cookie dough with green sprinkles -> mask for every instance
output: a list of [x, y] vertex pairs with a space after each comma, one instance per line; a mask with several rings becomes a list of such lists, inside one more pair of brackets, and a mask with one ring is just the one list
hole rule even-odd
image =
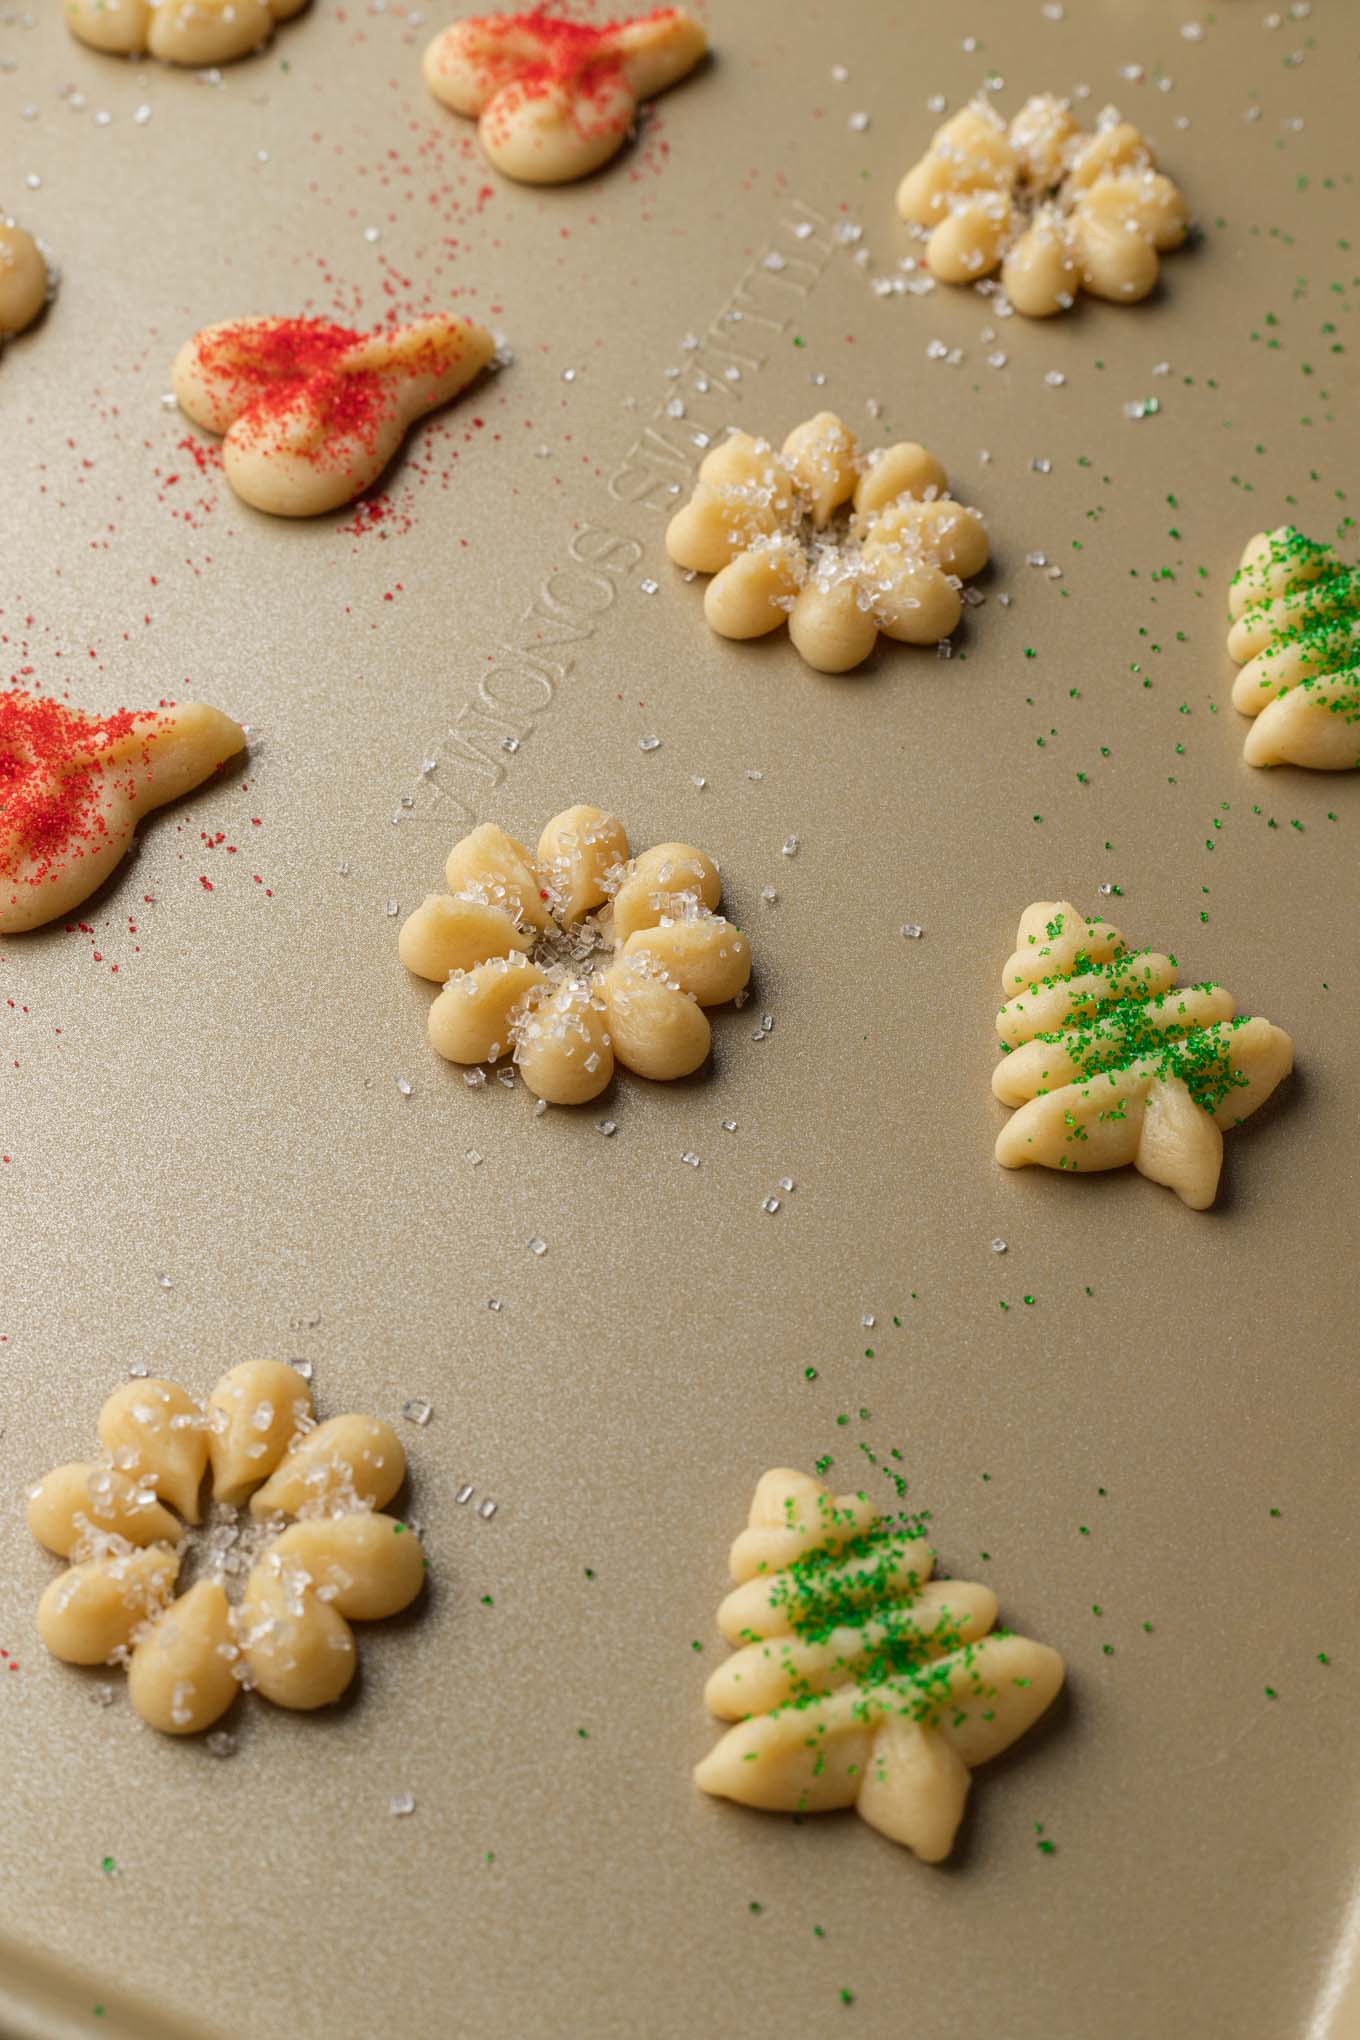
[[1222, 1162], [1222, 1131], [1237, 1125], [1265, 1102], [1292, 1068], [1292, 1039], [1265, 1019], [1236, 1015], [1232, 996], [1209, 981], [1177, 988], [1177, 959], [1151, 950], [1132, 951], [1118, 928], [1098, 917], [1085, 917], [1068, 902], [1038, 902], [1025, 909], [1002, 980], [1007, 999], [996, 1019], [1003, 1056], [993, 1075], [992, 1090], [1001, 1103], [1018, 1108], [996, 1141], [996, 1160], [1008, 1169], [1035, 1165], [1075, 1174], [1133, 1165], [1150, 1180], [1167, 1185], [1193, 1209], [1207, 1209], [1215, 1199]]
[[834, 1497], [819, 1480], [797, 1471], [776, 1468], [758, 1481], [747, 1524], [729, 1554], [734, 1589], [721, 1604], [717, 1622], [735, 1652], [709, 1678], [704, 1697], [712, 1714], [733, 1724], [695, 1771], [702, 1791], [765, 1810], [812, 1813], [854, 1806], [863, 1820], [928, 1863], [949, 1855], [966, 1805], [972, 1769], [998, 1755], [1039, 1719], [1064, 1683], [1064, 1659], [1048, 1646], [996, 1627], [997, 1597], [983, 1585], [931, 1579], [934, 1562], [917, 1517], [882, 1517], [862, 1492]]
[[1360, 768], [1360, 567], [1344, 567], [1330, 545], [1310, 539], [1290, 524], [1270, 533], [1259, 533], [1248, 543], [1230, 587], [1228, 651], [1240, 668], [1233, 692], [1234, 707], [1255, 719], [1243, 747], [1247, 763], [1261, 767], [1285, 763], [1321, 770]]

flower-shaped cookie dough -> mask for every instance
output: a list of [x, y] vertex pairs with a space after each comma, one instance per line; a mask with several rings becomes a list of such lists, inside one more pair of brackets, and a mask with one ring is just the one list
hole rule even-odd
[[1250, 540], [1230, 588], [1229, 654], [1241, 668], [1233, 690], [1234, 707], [1255, 720], [1245, 740], [1244, 756], [1249, 765], [1264, 766], [1287, 763], [1315, 769], [1354, 769], [1360, 766], [1360, 567], [1344, 567], [1329, 544], [1310, 540], [1291, 525]]
[[0, 935], [26, 931], [66, 914], [99, 887], [129, 849], [140, 816], [189, 792], [241, 751], [247, 741], [243, 729], [217, 709], [194, 703], [141, 712], [123, 711], [102, 720], [86, 716], [55, 700], [15, 691], [0, 694]]
[[1038, 1720], [1063, 1685], [1064, 1660], [1049, 1646], [994, 1628], [998, 1603], [989, 1588], [957, 1581], [932, 1581], [933, 1558], [916, 1520], [881, 1518], [863, 1493], [833, 1497], [818, 1479], [780, 1468], [759, 1480], [745, 1530], [731, 1548], [730, 1571], [735, 1587], [719, 1608], [718, 1625], [735, 1652], [708, 1680], [704, 1698], [713, 1715], [735, 1724], [695, 1770], [696, 1783], [708, 1793], [767, 1810], [814, 1813], [853, 1805], [866, 1822], [930, 1863], [949, 1855], [964, 1810], [972, 1769], [998, 1755]]
[[[417, 1535], [383, 1511], [406, 1477], [404, 1449], [389, 1425], [372, 1417], [347, 1414], [317, 1425], [309, 1390], [299, 1374], [281, 1362], [253, 1361], [234, 1368], [219, 1381], [202, 1409], [182, 1387], [162, 1379], [131, 1380], [107, 1400], [97, 1421], [103, 1460], [58, 1466], [29, 1493], [28, 1523], [39, 1544], [72, 1564], [45, 1590], [38, 1608], [38, 1633], [51, 1654], [71, 1664], [126, 1663], [133, 1706], [146, 1723], [169, 1734], [199, 1733], [220, 1719], [244, 1686], [289, 1709], [314, 1710], [338, 1699], [353, 1678], [357, 1653], [349, 1621], [383, 1619], [409, 1606], [421, 1589], [425, 1564]], [[198, 1577], [175, 1599], [187, 1526], [202, 1524], [200, 1490], [209, 1467], [215, 1519], [195, 1548]], [[249, 1500], [246, 1527], [232, 1520]]]
[[1151, 148], [1138, 129], [1107, 107], [1093, 133], [1080, 130], [1066, 101], [1043, 94], [1030, 99], [1008, 127], [988, 101], [976, 100], [944, 123], [897, 191], [900, 216], [928, 233], [925, 260], [934, 277], [954, 285], [981, 281], [1000, 268], [1002, 284], [1017, 312], [1043, 318], [1073, 305], [1079, 290], [1120, 304], [1146, 298], [1157, 282], [1160, 252], [1181, 246], [1189, 222], [1185, 200], [1173, 181], [1157, 171]]
[[213, 66], [247, 55], [270, 39], [277, 23], [297, 15], [307, 0], [64, 0], [68, 28], [82, 42], [107, 52], [132, 56], [148, 53], [167, 62], [190, 67]]
[[23, 330], [37, 319], [47, 301], [51, 287], [48, 270], [39, 246], [32, 236], [12, 220], [0, 219], [0, 341]]
[[422, 63], [426, 85], [439, 100], [459, 114], [477, 118], [480, 145], [491, 164], [513, 180], [552, 185], [583, 177], [615, 156], [633, 126], [639, 101], [657, 96], [688, 74], [704, 55], [708, 44], [701, 25], [680, 8], [665, 8], [643, 17], [597, 27], [540, 13], [469, 18], [452, 24], [429, 43]]
[[993, 1074], [992, 1091], [1003, 1104], [1019, 1107], [996, 1139], [996, 1160], [1009, 1169], [1035, 1165], [1079, 1174], [1133, 1165], [1147, 1178], [1171, 1187], [1190, 1208], [1206, 1209], [1214, 1202], [1222, 1163], [1222, 1130], [1236, 1126], [1262, 1105], [1292, 1068], [1292, 1039], [1263, 1018], [1237, 1016], [1229, 993], [1210, 982], [1178, 989], [1176, 958], [1148, 950], [1132, 951], [1119, 931], [1103, 919], [1083, 917], [1070, 903], [1039, 902], [1025, 909], [1002, 981], [1007, 1000], [996, 1020], [1004, 1056]]
[[179, 406], [196, 423], [224, 437], [223, 464], [229, 484], [244, 501], [269, 514], [291, 517], [317, 516], [347, 504], [378, 480], [416, 419], [451, 400], [487, 366], [496, 350], [492, 334], [468, 320], [449, 314], [363, 335], [323, 319], [274, 317], [223, 322], [203, 329], [181, 347], [171, 374]]
[[581, 1104], [598, 1096], [611, 1081], [616, 1061], [641, 1076], [667, 1081], [694, 1073], [710, 1052], [710, 1027], [703, 1009], [739, 997], [748, 983], [752, 963], [746, 938], [719, 913], [720, 878], [713, 860], [691, 845], [663, 842], [632, 859], [622, 823], [596, 807], [577, 805], [552, 818], [543, 831], [534, 855], [494, 824], [483, 824], [455, 845], [445, 865], [450, 894], [429, 896], [402, 924], [398, 953], [409, 971], [445, 986], [428, 1013], [430, 1043], [444, 1058], [463, 1065], [492, 1064], [511, 1053], [528, 1088], [550, 1104]]
[[949, 498], [945, 471], [929, 452], [912, 442], [864, 452], [838, 416], [825, 411], [792, 430], [777, 453], [768, 442], [737, 431], [704, 458], [692, 498], [673, 516], [666, 533], [667, 552], [683, 568], [714, 576], [705, 591], [705, 618], [720, 636], [742, 639], [765, 635], [787, 622], [793, 643], [807, 663], [824, 674], [849, 671], [873, 652], [879, 633], [912, 644], [937, 643], [951, 635], [961, 613], [961, 584], [988, 563], [988, 539], [981, 515]]

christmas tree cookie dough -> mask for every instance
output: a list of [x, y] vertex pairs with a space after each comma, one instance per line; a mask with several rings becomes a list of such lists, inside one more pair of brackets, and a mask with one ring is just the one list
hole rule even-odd
[[150, 55], [174, 64], [192, 67], [215, 66], [246, 55], [269, 40], [277, 23], [299, 14], [308, 0], [65, 0], [66, 21], [74, 37], [99, 50], [129, 56]]
[[961, 614], [963, 582], [980, 572], [990, 557], [986, 529], [978, 513], [950, 499], [945, 470], [922, 446], [908, 442], [866, 452], [836, 414], [823, 412], [792, 430], [777, 453], [769, 442], [738, 431], [705, 456], [691, 500], [671, 519], [665, 542], [671, 558], [683, 568], [713, 576], [704, 594], [705, 616], [715, 633], [735, 640], [765, 635], [785, 625], [805, 662], [823, 673], [845, 673], [871, 655], [880, 634], [912, 644], [937, 643], [951, 635]]
[[32, 236], [12, 220], [0, 220], [0, 341], [22, 331], [36, 320], [46, 304], [50, 291], [49, 273], [39, 246]]
[[449, 894], [429, 896], [399, 931], [399, 956], [411, 972], [444, 986], [429, 1012], [429, 1040], [440, 1056], [463, 1065], [493, 1064], [510, 1054], [531, 1092], [552, 1104], [581, 1104], [596, 1098], [612, 1079], [616, 1062], [644, 1077], [665, 1081], [693, 1074], [709, 1055], [710, 1029], [704, 1010], [741, 996], [752, 965], [746, 938], [719, 913], [720, 883], [717, 867], [702, 851], [683, 843], [662, 843], [633, 858], [622, 823], [599, 808], [578, 804], [548, 822], [533, 853], [493, 824], [483, 824], [455, 845], [445, 865]]
[[139, 817], [191, 791], [242, 750], [247, 739], [242, 728], [215, 708], [193, 703], [140, 712], [124, 711], [103, 719], [88, 717], [58, 701], [15, 691], [0, 694], [0, 935], [27, 931], [70, 912], [102, 884], [129, 850]]
[[939, 281], [966, 285], [1001, 273], [1002, 286], [1017, 312], [1041, 318], [1071, 307], [1080, 291], [1120, 304], [1146, 298], [1158, 281], [1159, 253], [1181, 246], [1189, 224], [1185, 200], [1175, 184], [1157, 170], [1152, 150], [1140, 131], [1107, 107], [1091, 133], [1080, 129], [1066, 100], [1043, 94], [1029, 100], [1008, 127], [987, 99], [974, 100], [938, 129], [926, 153], [904, 178], [897, 192], [898, 213], [928, 236], [924, 260]]
[[927, 1862], [939, 1862], [951, 1853], [975, 1768], [1001, 1753], [1036, 1721], [1062, 1688], [1064, 1660], [1049, 1646], [994, 1628], [998, 1602], [988, 1587], [932, 1577], [933, 1558], [914, 1519], [882, 1518], [862, 1493], [833, 1497], [819, 1480], [780, 1468], [763, 1475], [729, 1561], [734, 1588], [719, 1608], [718, 1625], [735, 1652], [709, 1679], [704, 1696], [712, 1714], [734, 1724], [694, 1772], [701, 1790], [758, 1808], [803, 1814], [853, 1806], [865, 1821]]
[[1228, 651], [1241, 669], [1233, 690], [1234, 707], [1255, 719], [1243, 746], [1247, 763], [1258, 766], [1289, 764], [1325, 771], [1360, 767], [1360, 568], [1343, 566], [1330, 545], [1309, 539], [1291, 525], [1250, 540], [1230, 588]]
[[365, 335], [322, 319], [277, 317], [228, 321], [204, 328], [183, 346], [172, 368], [173, 389], [181, 408], [196, 424], [223, 436], [223, 464], [228, 482], [242, 500], [267, 513], [288, 517], [313, 517], [346, 505], [377, 481], [417, 419], [452, 400], [487, 367], [496, 349], [492, 334], [467, 319], [441, 314]]
[[1266, 1101], [1293, 1066], [1290, 1036], [1264, 1019], [1237, 1016], [1229, 993], [1210, 982], [1177, 989], [1177, 961], [1167, 954], [1130, 950], [1121, 932], [1102, 919], [1084, 917], [1068, 902], [1039, 902], [1025, 909], [1002, 981], [1006, 999], [996, 1021], [1004, 1056], [993, 1074], [992, 1091], [1003, 1104], [1019, 1108], [997, 1136], [996, 1159], [1007, 1168], [1037, 1166], [1082, 1174], [1132, 1165], [1151, 1180], [1169, 1186], [1192, 1209], [1206, 1209], [1214, 1202], [1222, 1161], [1222, 1131], [1238, 1125]]
[[[424, 1561], [417, 1535], [383, 1510], [405, 1479], [405, 1453], [390, 1425], [369, 1416], [345, 1415], [317, 1424], [307, 1383], [283, 1362], [252, 1361], [234, 1368], [217, 1383], [203, 1408], [179, 1385], [159, 1378], [133, 1379], [108, 1398], [97, 1421], [102, 1458], [58, 1466], [29, 1492], [27, 1522], [37, 1542], [70, 1565], [41, 1595], [36, 1626], [48, 1651], [70, 1664], [125, 1664], [133, 1706], [147, 1724], [167, 1734], [193, 1734], [213, 1726], [246, 1687], [289, 1709], [313, 1710], [339, 1699], [354, 1675], [357, 1654], [350, 1621], [383, 1619], [411, 1605], [423, 1583]], [[200, 1494], [209, 1473], [212, 1499], [205, 1516]], [[177, 1594], [180, 1577], [193, 1569], [193, 1583]]]
[[555, 184], [580, 178], [602, 166], [618, 152], [634, 125], [639, 101], [653, 98], [685, 77], [705, 55], [708, 43], [702, 26], [682, 9], [668, 7], [642, 17], [595, 26], [542, 13], [475, 17], [456, 22], [436, 36], [426, 49], [422, 71], [430, 92], [455, 112], [478, 120], [478, 137], [487, 160], [505, 176], [528, 183]]

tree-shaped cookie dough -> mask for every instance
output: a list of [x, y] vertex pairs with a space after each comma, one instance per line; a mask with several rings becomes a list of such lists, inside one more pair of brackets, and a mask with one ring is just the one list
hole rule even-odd
[[598, 808], [578, 804], [546, 824], [534, 855], [494, 824], [483, 824], [455, 845], [445, 865], [449, 894], [428, 896], [399, 931], [399, 956], [409, 970], [444, 987], [428, 1013], [431, 1045], [446, 1059], [464, 1065], [493, 1064], [510, 1054], [530, 1091], [551, 1104], [581, 1104], [598, 1096], [611, 1081], [616, 1061], [637, 1074], [662, 1081], [687, 1076], [699, 1068], [709, 1053], [710, 1029], [704, 1010], [741, 996], [751, 975], [746, 938], [719, 913], [720, 879], [715, 863], [692, 845], [663, 842], [633, 859], [622, 823]]
[[1246, 548], [1230, 589], [1228, 651], [1241, 670], [1233, 688], [1234, 707], [1255, 719], [1243, 745], [1246, 762], [1259, 767], [1285, 763], [1316, 769], [1354, 769], [1360, 765], [1360, 567], [1344, 567], [1330, 545], [1308, 539], [1293, 525], [1255, 536]]
[[67, 23], [74, 36], [98, 50], [130, 56], [149, 54], [169, 63], [192, 67], [214, 66], [245, 56], [269, 40], [277, 24], [300, 13], [308, 0], [64, 0]]
[[182, 346], [173, 366], [172, 383], [179, 405], [196, 424], [223, 436], [223, 465], [229, 484], [244, 501], [269, 514], [296, 518], [323, 514], [348, 503], [377, 481], [417, 419], [452, 400], [489, 364], [496, 348], [492, 334], [471, 321], [451, 314], [426, 317], [406, 326], [362, 334], [322, 319], [266, 318], [224, 322], [203, 329]]
[[820, 1480], [782, 1468], [763, 1475], [729, 1559], [734, 1589], [719, 1607], [718, 1625], [735, 1653], [712, 1674], [704, 1693], [712, 1714], [735, 1724], [695, 1770], [696, 1783], [708, 1793], [767, 1810], [808, 1813], [853, 1806], [870, 1825], [931, 1863], [949, 1855], [965, 1806], [973, 1769], [1001, 1753], [1039, 1718], [1063, 1685], [1064, 1661], [1052, 1648], [994, 1627], [998, 1602], [986, 1586], [931, 1579], [934, 1560], [915, 1519], [881, 1518], [863, 1493], [833, 1497]]
[[0, 341], [22, 331], [37, 319], [48, 299], [51, 287], [48, 269], [38, 244], [30, 234], [11, 220], [0, 217]]
[[[132, 1379], [108, 1398], [97, 1421], [103, 1459], [54, 1468], [28, 1495], [28, 1525], [41, 1546], [72, 1563], [41, 1595], [38, 1632], [51, 1654], [75, 1665], [126, 1664], [133, 1707], [149, 1725], [171, 1735], [211, 1728], [245, 1687], [289, 1709], [314, 1710], [341, 1697], [357, 1669], [351, 1621], [386, 1618], [411, 1605], [423, 1584], [424, 1560], [417, 1534], [383, 1511], [405, 1480], [405, 1452], [389, 1424], [354, 1413], [317, 1424], [308, 1387], [296, 1370], [276, 1361], [239, 1364], [218, 1382], [203, 1408], [178, 1384], [159, 1378]], [[186, 1552], [197, 1573], [193, 1584], [174, 1598]], [[206, 1530], [200, 1491], [210, 1470], [212, 1507]]]
[[787, 622], [791, 639], [807, 664], [824, 673], [845, 673], [871, 655], [880, 634], [910, 644], [937, 643], [951, 635], [962, 611], [961, 583], [982, 571], [990, 554], [981, 515], [949, 498], [946, 473], [930, 452], [912, 442], [864, 452], [839, 416], [824, 411], [792, 430], [777, 453], [769, 442], [738, 431], [705, 456], [691, 500], [673, 516], [665, 535], [668, 554], [680, 567], [712, 576], [704, 595], [705, 616], [715, 633], [736, 640], [766, 635]]
[[1174, 182], [1157, 171], [1151, 147], [1139, 130], [1107, 107], [1093, 133], [1081, 131], [1066, 101], [1042, 94], [1029, 100], [1008, 127], [988, 100], [976, 99], [945, 123], [897, 190], [897, 212], [928, 235], [924, 259], [935, 278], [953, 284], [976, 283], [1001, 271], [1001, 282], [1017, 312], [1041, 318], [1071, 307], [1080, 291], [1121, 304], [1141, 300], [1155, 288], [1160, 252], [1180, 247], [1188, 230], [1186, 202]]
[[218, 709], [193, 703], [96, 719], [55, 700], [13, 691], [0, 694], [0, 934], [23, 933], [69, 912], [102, 884], [129, 849], [140, 817], [196, 788], [245, 746], [245, 731]]
[[1222, 1130], [1238, 1125], [1267, 1100], [1292, 1067], [1291, 1037], [1262, 1018], [1236, 1017], [1231, 995], [1211, 982], [1177, 989], [1177, 959], [1149, 950], [1131, 951], [1119, 930], [1100, 918], [1083, 917], [1069, 902], [1038, 902], [1025, 909], [1002, 981], [1006, 999], [996, 1021], [1004, 1056], [993, 1074], [993, 1093], [1005, 1105], [1020, 1107], [996, 1139], [996, 1159], [1008, 1169], [1036, 1165], [1077, 1174], [1133, 1165], [1149, 1179], [1170, 1186], [1189, 1207], [1205, 1210], [1214, 1202], [1222, 1161]]
[[432, 39], [424, 54], [423, 75], [432, 94], [455, 112], [478, 120], [478, 137], [487, 159], [506, 176], [529, 183], [554, 184], [577, 179], [602, 166], [618, 152], [634, 125], [639, 101], [655, 97], [686, 76], [704, 55], [708, 44], [702, 26], [681, 8], [664, 8], [643, 17], [595, 26], [542, 13], [477, 17], [457, 21]]

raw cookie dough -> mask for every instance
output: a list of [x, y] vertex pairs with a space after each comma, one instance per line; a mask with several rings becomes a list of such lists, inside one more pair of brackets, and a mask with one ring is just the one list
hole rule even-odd
[[147, 711], [122, 711], [103, 719], [88, 717], [55, 700], [13, 691], [0, 694], [0, 935], [24, 932], [70, 912], [101, 885], [129, 849], [140, 816], [195, 789], [245, 746], [245, 731], [217, 709], [194, 703]]
[[687, 75], [707, 52], [704, 29], [682, 9], [668, 8], [643, 17], [596, 27], [543, 13], [477, 17], [456, 22], [436, 36], [426, 49], [422, 72], [431, 93], [457, 113], [477, 118], [479, 141], [488, 160], [506, 176], [529, 183], [554, 184], [577, 179], [600, 167], [616, 154], [634, 125], [638, 101], [655, 97]]
[[[197, 1733], [219, 1720], [244, 1686], [283, 1706], [307, 1711], [337, 1700], [353, 1676], [357, 1657], [349, 1621], [382, 1619], [408, 1606], [421, 1590], [425, 1561], [415, 1532], [382, 1511], [406, 1478], [405, 1452], [391, 1427], [375, 1418], [348, 1414], [317, 1426], [307, 1382], [284, 1362], [252, 1361], [235, 1367], [219, 1381], [202, 1408], [177, 1384], [156, 1378], [133, 1378], [106, 1400], [97, 1425], [106, 1460], [58, 1466], [28, 1493], [28, 1522], [37, 1542], [72, 1564], [44, 1591], [38, 1610], [38, 1632], [51, 1654], [77, 1664], [124, 1663], [134, 1708], [146, 1723], [168, 1734]], [[184, 1528], [201, 1522], [200, 1489], [210, 1467], [213, 1521], [196, 1550]], [[177, 1599], [174, 1592], [186, 1551], [192, 1549], [199, 1577]], [[227, 1587], [244, 1577], [241, 1599], [233, 1605]], [[236, 1514], [249, 1498], [250, 1519]]]
[[737, 430], [704, 458], [692, 499], [673, 516], [666, 533], [667, 552], [683, 568], [713, 576], [705, 592], [705, 615], [715, 633], [738, 640], [768, 634], [787, 622], [794, 645], [808, 664], [823, 673], [842, 673], [860, 664], [874, 650], [879, 633], [912, 644], [937, 643], [950, 635], [960, 618], [962, 584], [986, 566], [990, 549], [981, 515], [949, 498], [945, 471], [929, 452], [912, 442], [864, 452], [839, 416], [824, 411], [791, 431], [777, 454], [769, 442]]
[[1001, 1103], [1019, 1108], [996, 1139], [996, 1160], [1009, 1169], [1035, 1165], [1077, 1173], [1133, 1165], [1148, 1178], [1171, 1187], [1191, 1209], [1206, 1209], [1214, 1202], [1222, 1161], [1222, 1130], [1236, 1126], [1265, 1102], [1292, 1067], [1291, 1037], [1264, 1019], [1237, 1016], [1230, 994], [1209, 982], [1176, 989], [1177, 959], [1151, 951], [1131, 951], [1120, 931], [1100, 918], [1085, 918], [1068, 902], [1039, 902], [1025, 909], [1002, 981], [1007, 1000], [996, 1020], [1003, 1051], [991, 1085]]
[[132, 56], [147, 53], [171, 63], [193, 67], [210, 67], [242, 57], [269, 40], [277, 23], [300, 13], [307, 0], [65, 0], [66, 21], [73, 35], [90, 46], [108, 52]]
[[398, 952], [407, 969], [444, 987], [428, 1013], [430, 1042], [444, 1058], [462, 1064], [494, 1063], [511, 1053], [528, 1088], [550, 1104], [581, 1104], [598, 1096], [610, 1082], [616, 1061], [638, 1074], [664, 1081], [690, 1075], [709, 1052], [710, 1028], [703, 1009], [741, 996], [751, 975], [750, 949], [743, 935], [716, 911], [721, 896], [718, 868], [703, 852], [683, 843], [663, 843], [632, 859], [622, 823], [598, 808], [578, 804], [548, 822], [533, 854], [495, 825], [485, 823], [455, 845], [445, 865], [450, 894], [429, 896], [404, 922]]
[[1173, 181], [1157, 171], [1152, 150], [1141, 132], [1109, 106], [1100, 114], [1094, 134], [1080, 130], [1066, 100], [1041, 94], [1028, 100], [1008, 128], [990, 102], [979, 97], [937, 130], [925, 154], [897, 189], [897, 212], [928, 235], [924, 260], [935, 278], [953, 284], [973, 283], [1001, 271], [1001, 284], [1017, 312], [1043, 318], [1073, 305], [1079, 290], [1120, 304], [1146, 298], [1157, 282], [1160, 252], [1180, 247], [1187, 234], [1186, 202]]
[[0, 341], [23, 330], [37, 319], [48, 299], [50, 284], [48, 269], [38, 245], [32, 236], [13, 221], [0, 219]]
[[496, 349], [493, 335], [471, 321], [449, 313], [365, 335], [322, 319], [270, 317], [223, 322], [203, 329], [182, 347], [172, 369], [173, 390], [182, 410], [196, 423], [223, 436], [223, 465], [229, 484], [244, 501], [275, 516], [308, 517], [335, 510], [359, 496], [377, 480], [418, 418], [452, 400], [488, 365]]
[[916, 1520], [882, 1518], [863, 1493], [833, 1497], [818, 1479], [779, 1468], [764, 1475], [729, 1560], [734, 1589], [719, 1608], [718, 1625], [735, 1652], [708, 1680], [704, 1698], [714, 1716], [736, 1723], [695, 1770], [695, 1782], [706, 1792], [768, 1810], [811, 1813], [853, 1805], [866, 1822], [931, 1863], [949, 1855], [965, 1806], [972, 1769], [998, 1755], [1038, 1720], [1063, 1685], [1064, 1660], [1050, 1647], [993, 1627], [998, 1602], [987, 1586], [932, 1580], [933, 1558]]
[[1256, 767], [1286, 763], [1316, 769], [1354, 769], [1360, 765], [1360, 567], [1344, 567], [1329, 544], [1310, 540], [1291, 525], [1251, 539], [1230, 588], [1228, 651], [1241, 670], [1234, 685], [1233, 706], [1255, 720], [1244, 742], [1244, 759]]

